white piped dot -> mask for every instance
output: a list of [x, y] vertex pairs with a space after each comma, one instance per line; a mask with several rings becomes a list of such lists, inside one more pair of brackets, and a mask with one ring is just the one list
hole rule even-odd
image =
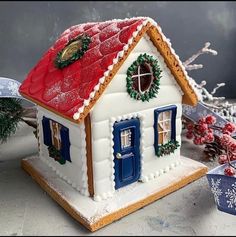
[[90, 100], [88, 99], [89, 100], [84, 100], [84, 105], [87, 106], [89, 105]]
[[83, 106], [81, 107], [80, 107], [78, 111], [79, 113], [83, 113], [84, 109], [84, 106]]
[[143, 182], [145, 183], [149, 181], [148, 177], [146, 176], [145, 175], [142, 179]]
[[165, 166], [164, 173], [167, 173], [170, 169], [168, 165], [166, 168]]
[[156, 171], [155, 173], [155, 177], [159, 177], [160, 175], [159, 171]]
[[105, 81], [105, 77], [101, 77], [99, 80], [99, 81], [101, 84]]
[[108, 68], [109, 72], [110, 71], [113, 69], [113, 65], [110, 65]]
[[103, 199], [98, 195], [96, 195], [95, 197], [94, 195], [94, 200], [98, 202], [99, 202]]
[[135, 38], [138, 34], [138, 32], [137, 31], [133, 33], [132, 36]]
[[92, 98], [95, 96], [95, 92], [93, 92], [95, 91], [91, 92], [89, 97]]
[[129, 46], [127, 45], [126, 44], [123, 48], [123, 50], [126, 50], [124, 51], [128, 50]]
[[104, 74], [105, 78], [106, 77], [109, 75], [109, 71], [106, 71]]
[[100, 86], [98, 83], [94, 88], [95, 91], [98, 91]]
[[119, 55], [117, 56], [122, 58], [124, 55], [124, 51], [121, 51], [117, 54]]
[[153, 173], [149, 174], [149, 179], [152, 180], [155, 178]]
[[140, 25], [137, 27], [137, 31], [140, 31], [142, 29], [142, 25]]
[[117, 118], [118, 121], [121, 121], [122, 119], [121, 115], [120, 117], [119, 115]]
[[132, 45], [133, 39], [133, 38], [130, 38], [128, 41], [129, 46], [131, 43]]
[[107, 193], [103, 193], [102, 195], [103, 199], [107, 199]]

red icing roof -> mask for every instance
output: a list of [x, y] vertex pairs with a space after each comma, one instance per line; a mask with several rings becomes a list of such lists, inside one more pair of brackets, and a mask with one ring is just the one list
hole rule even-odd
[[[71, 27], [64, 32], [55, 43], [43, 56], [34, 68], [30, 72], [20, 87], [19, 91], [25, 96], [32, 100], [69, 118], [73, 118], [73, 116], [83, 105], [84, 100], [88, 99], [90, 94], [98, 83], [100, 78], [103, 77], [109, 66], [113, 64], [113, 60], [128, 42], [132, 35], [143, 22], [147, 18], [133, 18], [123, 20], [91, 23], [82, 24]], [[70, 40], [75, 38], [82, 33], [84, 33], [91, 37], [91, 42], [88, 49], [80, 59], [62, 69], [55, 67], [54, 61], [59, 51], [63, 49]]]

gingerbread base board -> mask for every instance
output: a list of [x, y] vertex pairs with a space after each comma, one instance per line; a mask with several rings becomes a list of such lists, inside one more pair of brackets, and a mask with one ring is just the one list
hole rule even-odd
[[70, 185], [58, 177], [54, 171], [40, 160], [38, 157], [30, 157], [22, 160], [21, 164], [23, 169], [30, 174], [33, 179], [60, 205], [74, 218], [88, 229], [91, 231], [95, 231], [153, 202], [162, 197], [183, 187], [189, 183], [205, 175], [208, 170], [206, 166], [201, 163], [185, 157], [181, 157], [181, 165], [153, 180], [146, 183], [137, 182], [121, 189], [117, 190], [114, 197], [98, 202], [92, 200], [92, 198], [83, 196]]

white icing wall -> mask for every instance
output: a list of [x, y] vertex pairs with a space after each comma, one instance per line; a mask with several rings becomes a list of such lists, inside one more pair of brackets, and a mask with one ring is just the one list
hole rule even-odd
[[[114, 193], [114, 177], [113, 148], [112, 130], [114, 121], [139, 116], [142, 124], [140, 128], [141, 134], [140, 150], [142, 163], [141, 180], [145, 182], [158, 176], [179, 164], [178, 159], [180, 155], [180, 149], [177, 149], [175, 153], [169, 156], [158, 158], [155, 154], [154, 145], [154, 109], [169, 105], [177, 105], [176, 126], [176, 138], [181, 143], [181, 136], [182, 92], [175, 80], [169, 69], [166, 65], [163, 58], [152, 43], [146, 34], [139, 42], [134, 49], [106, 89], [104, 94], [100, 97], [91, 111], [92, 141], [93, 164], [94, 178], [95, 200], [106, 198]], [[126, 90], [126, 73], [129, 66], [136, 60], [139, 55], [145, 53], [156, 57], [162, 71], [160, 82], [160, 88], [157, 97], [147, 102], [138, 101], [130, 97]]]
[[[85, 128], [84, 123], [76, 124], [69, 121], [41, 107], [38, 107], [38, 117], [39, 131], [40, 153], [40, 159], [46, 163], [62, 178], [70, 184], [75, 188], [81, 193], [89, 197], [88, 188], [87, 175], [86, 152], [86, 144], [85, 137], [86, 139]], [[44, 145], [43, 138], [42, 120], [43, 116], [53, 120], [61, 124], [69, 129], [70, 148], [70, 152], [71, 162], [67, 161], [62, 165], [56, 161], [48, 155], [48, 150], [46, 145]]]

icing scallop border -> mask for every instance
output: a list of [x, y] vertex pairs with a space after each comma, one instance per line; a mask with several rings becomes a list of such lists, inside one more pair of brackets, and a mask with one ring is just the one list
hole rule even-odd
[[141, 177], [144, 170], [144, 158], [143, 160], [144, 154], [144, 143], [145, 137], [144, 129], [145, 121], [144, 123], [145, 118], [146, 117], [142, 114], [138, 112], [136, 113], [132, 113], [115, 117], [111, 117], [109, 120], [110, 132], [110, 157], [112, 173], [111, 178], [110, 176], [112, 187], [112, 191], [96, 195], [95, 193], [94, 198], [94, 200], [97, 201], [101, 201], [113, 196], [116, 190], [115, 189], [115, 172], [114, 153], [114, 148], [113, 136], [114, 124], [115, 122], [119, 122], [123, 120], [134, 118], [139, 118], [140, 120], [140, 153], [141, 169], [141, 173], [140, 177]]
[[163, 169], [156, 170], [155, 172], [150, 173], [147, 175], [145, 175], [141, 176], [140, 182], [141, 181], [143, 181], [141, 182], [146, 183], [152, 180], [156, 179], [160, 176], [170, 171], [180, 165], [183, 164], [181, 161], [176, 161], [174, 162], [169, 165], [168, 165]]
[[175, 52], [171, 45], [170, 39], [167, 39], [165, 35], [163, 33], [161, 28], [152, 18], [148, 17], [132, 17], [134, 18], [116, 19], [105, 22], [115, 22], [134, 19], [146, 19], [137, 27], [137, 31], [133, 32], [132, 36], [128, 41], [128, 42], [123, 48], [117, 55], [117, 57], [113, 59], [113, 64], [107, 67], [109, 68], [99, 80], [99, 83], [95, 86], [93, 90], [90, 94], [88, 99], [84, 100], [83, 103], [82, 107], [79, 108], [77, 112], [74, 113], [73, 118], [75, 120], [79, 120], [80, 116], [84, 111], [85, 107], [89, 105], [90, 102], [94, 97], [96, 93], [100, 88], [101, 84], [105, 83], [105, 79], [109, 74], [112, 70], [114, 66], [118, 63], [119, 59], [123, 57], [125, 53], [129, 48], [132, 43], [144, 26], [146, 26], [149, 22], [154, 26], [156, 27], [159, 32], [162, 36], [163, 40], [166, 42], [169, 47], [172, 54], [174, 55], [178, 62], [188, 82], [188, 83], [195, 93], [198, 99], [202, 98], [199, 92], [195, 87], [195, 83], [188, 75], [186, 70], [179, 57]]

